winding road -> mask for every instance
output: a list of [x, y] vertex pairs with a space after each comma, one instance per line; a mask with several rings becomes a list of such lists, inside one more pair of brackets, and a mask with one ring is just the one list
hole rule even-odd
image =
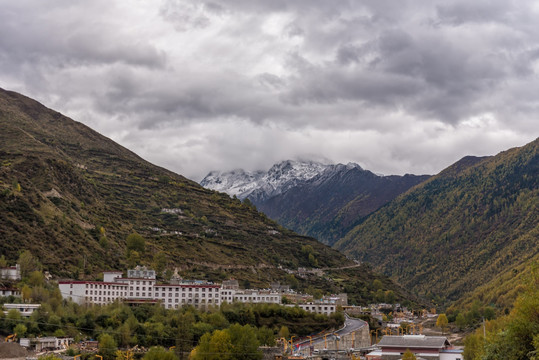
[[[299, 341], [294, 343], [294, 352], [300, 352], [308, 349], [311, 344], [314, 346], [321, 343], [332, 341], [339, 340], [340, 337], [348, 335], [360, 329], [365, 326], [368, 326], [367, 322], [360, 319], [353, 318], [346, 315], [344, 326], [340, 329], [332, 333], [321, 334], [316, 336], [313, 336], [312, 339], [303, 339]], [[323, 338], [325, 334], [326, 339]]]

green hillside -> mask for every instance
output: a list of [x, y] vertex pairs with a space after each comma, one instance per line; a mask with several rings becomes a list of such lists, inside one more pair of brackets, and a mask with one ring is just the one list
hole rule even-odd
[[[59, 277], [94, 278], [103, 270], [112, 269], [124, 270], [133, 261], [151, 265], [158, 261], [170, 269], [177, 268], [182, 276], [202, 278], [218, 281], [233, 277], [253, 286], [268, 286], [271, 281], [294, 284], [301, 289], [314, 286], [326, 293], [354, 289], [351, 284], [359, 286], [350, 297], [363, 303], [373, 297], [379, 288], [373, 281], [380, 278], [384, 291], [393, 290], [401, 300], [405, 293], [385, 277], [375, 275], [365, 266], [339, 270], [335, 268], [354, 264], [339, 252], [321, 244], [314, 239], [298, 235], [281, 227], [249, 205], [224, 194], [205, 189], [194, 182], [167, 170], [150, 164], [133, 153], [80, 123], [74, 121], [22, 95], [0, 89], [0, 250], [12, 264], [23, 250], [30, 250], [49, 272]], [[126, 237], [135, 231], [146, 239], [145, 249], [139, 252], [140, 260], [134, 255], [126, 257]], [[314, 266], [333, 269], [321, 277], [296, 278], [285, 270]]]
[[[511, 274], [515, 275], [526, 269], [539, 252], [539, 213], [538, 209], [539, 189], [539, 139], [525, 146], [509, 150], [488, 158], [465, 158], [409, 192], [402, 195], [372, 215], [350, 232], [336, 244], [337, 248], [361, 260], [374, 264], [375, 270], [382, 271], [403, 285], [421, 294], [441, 297], [438, 301], [455, 300], [482, 285], [492, 281], [500, 274], [510, 282]], [[498, 294], [491, 293], [493, 302]], [[491, 282], [490, 290], [496, 288]]]

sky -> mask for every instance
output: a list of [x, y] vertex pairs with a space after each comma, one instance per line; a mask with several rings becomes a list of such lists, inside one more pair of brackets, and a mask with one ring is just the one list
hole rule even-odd
[[211, 1], [159, 0], [146, 1], [94, 0], [0, 0], [0, 87], [25, 94], [113, 139], [148, 160], [199, 182], [210, 170], [267, 170], [276, 162], [289, 159], [315, 160], [327, 163], [357, 163], [366, 169], [383, 174], [434, 174], [466, 155], [492, 155], [512, 147], [523, 145], [539, 137], [539, 2], [526, 0], [442, 0], [364, 0], [360, 1], [282, 0], [241, 0]]

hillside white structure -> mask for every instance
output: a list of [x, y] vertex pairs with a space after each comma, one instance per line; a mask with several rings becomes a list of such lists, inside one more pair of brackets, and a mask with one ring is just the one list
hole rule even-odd
[[306, 311], [314, 313], [326, 315], [328, 316], [336, 312], [336, 306], [335, 304], [331, 304], [323, 303], [325, 304], [317, 303], [308, 303], [304, 304], [291, 304], [287, 306], [297, 306]]
[[7, 315], [9, 311], [14, 309], [18, 311], [22, 316], [27, 317], [31, 316], [33, 312], [41, 306], [41, 304], [22, 304], [10, 303], [6, 303], [3, 305], [4, 313]]
[[5, 297], [9, 296], [20, 297], [21, 295], [20, 290], [16, 288], [12, 287], [0, 287], [0, 297]]
[[123, 278], [121, 272], [104, 272], [103, 281], [77, 281], [71, 280], [59, 282], [60, 291], [65, 299], [70, 299], [79, 304], [94, 304], [103, 305], [111, 303], [117, 300], [133, 303], [161, 303], [166, 309], [178, 308], [185, 305], [192, 305], [198, 308], [206, 308], [210, 306], [217, 306], [221, 304], [220, 293], [220, 286], [209, 282], [201, 281], [181, 281], [176, 284], [157, 284], [155, 271], [141, 266], [128, 271], [128, 278]]
[[[60, 291], [64, 299], [70, 299], [79, 304], [91, 304], [102, 305], [109, 304], [117, 300], [133, 304], [150, 303], [159, 303], [167, 309], [174, 309], [191, 305], [199, 309], [206, 309], [213, 306], [220, 306], [223, 302], [262, 303], [282, 304], [282, 296], [289, 296], [289, 292], [284, 292], [273, 289], [240, 289], [237, 279], [224, 281], [222, 285], [200, 280], [186, 280], [175, 277], [170, 283], [162, 284], [156, 282], [156, 271], [138, 266], [134, 269], [128, 270], [127, 277], [123, 277], [122, 272], [104, 272], [103, 281], [86, 281], [68, 280], [59, 282]], [[307, 311], [327, 315], [335, 313], [337, 305], [332, 300], [330, 304], [326, 299], [318, 303], [296, 304], [301, 308]]]
[[37, 338], [21, 338], [19, 342], [21, 346], [25, 347], [37, 352], [48, 350], [55, 350], [66, 349], [73, 343], [74, 339], [65, 337], [61, 338], [55, 337], [41, 337]]
[[20, 281], [21, 279], [21, 273], [20, 266], [21, 265], [17, 264], [14, 266], [4, 268], [0, 268], [0, 279], [15, 281]]

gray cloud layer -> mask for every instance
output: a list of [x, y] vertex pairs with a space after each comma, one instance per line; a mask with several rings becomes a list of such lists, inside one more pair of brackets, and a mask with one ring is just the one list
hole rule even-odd
[[282, 1], [233, 0], [208, 2], [177, 0], [145, 1], [0, 0], [0, 86], [23, 92], [113, 138], [147, 159], [198, 180], [211, 169], [266, 168], [278, 160], [301, 157], [325, 158], [335, 162], [355, 161], [374, 171], [386, 173], [434, 173], [467, 154], [486, 155], [530, 141], [538, 136], [539, 50], [539, 7], [534, 1], [424, 1], [382, 0], [329, 2], [320, 0]]

